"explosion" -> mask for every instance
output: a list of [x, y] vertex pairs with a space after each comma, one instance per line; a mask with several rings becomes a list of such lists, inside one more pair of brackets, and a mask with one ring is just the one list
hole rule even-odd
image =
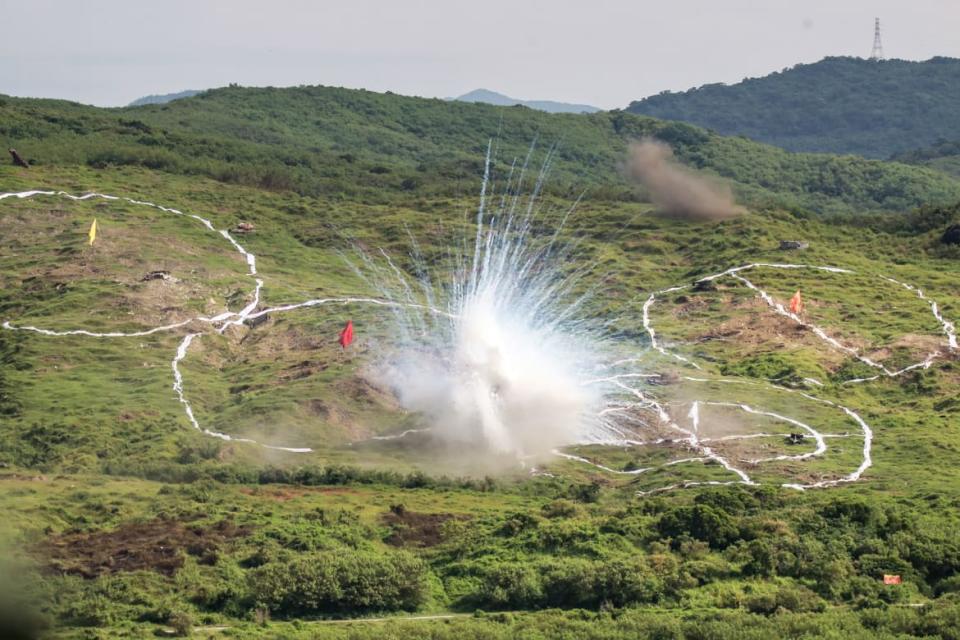
[[397, 335], [405, 336], [386, 369], [386, 382], [394, 389], [405, 408], [428, 416], [433, 433], [447, 442], [479, 446], [492, 453], [534, 456], [586, 439], [598, 429], [599, 396], [586, 381], [601, 365], [603, 350], [598, 335], [578, 313], [588, 294], [576, 294], [580, 271], [567, 273], [569, 246], [557, 241], [563, 222], [546, 240], [538, 241], [533, 234], [538, 196], [549, 165], [549, 154], [529, 197], [521, 196], [530, 155], [518, 171], [514, 165], [498, 207], [491, 213], [487, 208], [491, 158], [489, 145], [472, 253], [464, 251], [456, 258], [451, 281], [438, 285], [425, 278], [420, 284], [421, 298], [412, 297], [414, 288], [397, 268], [381, 269], [372, 277], [360, 273], [389, 298], [398, 299], [398, 290], [412, 304], [426, 298], [427, 320], [414, 304], [396, 307]]

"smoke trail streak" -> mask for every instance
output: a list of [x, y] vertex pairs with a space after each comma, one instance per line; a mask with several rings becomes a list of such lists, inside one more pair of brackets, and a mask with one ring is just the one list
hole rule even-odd
[[630, 144], [627, 165], [628, 173], [648, 190], [654, 203], [660, 207], [662, 214], [683, 219], [698, 220], [720, 220], [744, 214], [747, 210], [736, 205], [730, 187], [716, 179], [698, 174], [674, 161], [671, 146], [649, 138]]

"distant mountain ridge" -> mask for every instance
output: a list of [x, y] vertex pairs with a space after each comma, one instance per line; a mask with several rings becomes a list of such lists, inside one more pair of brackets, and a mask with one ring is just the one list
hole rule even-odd
[[937, 57], [921, 62], [898, 60], [873, 61], [850, 57], [829, 57], [812, 64], [803, 64], [758, 78], [750, 78], [733, 85], [710, 84], [678, 93], [666, 92], [631, 103], [626, 111], [664, 119], [679, 120], [709, 128], [725, 135], [739, 135], [794, 151], [851, 153], [873, 158], [887, 158], [893, 154], [928, 146], [943, 138], [955, 138], [960, 126], [960, 59]]
[[203, 90], [186, 90], [176, 93], [149, 95], [136, 99], [126, 106], [131, 107], [153, 104], [162, 104], [170, 102], [174, 100], [191, 97], [203, 92]]
[[480, 88], [452, 99], [458, 101], [465, 102], [491, 104], [498, 106], [509, 106], [522, 105], [534, 109], [551, 113], [595, 113], [603, 110], [590, 105], [568, 103], [545, 100], [520, 100], [496, 92]]

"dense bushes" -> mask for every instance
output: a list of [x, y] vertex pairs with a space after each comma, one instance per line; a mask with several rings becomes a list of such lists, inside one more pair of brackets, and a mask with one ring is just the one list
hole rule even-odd
[[642, 558], [618, 559], [604, 562], [558, 558], [537, 562], [509, 563], [496, 564], [485, 571], [477, 603], [488, 608], [537, 608], [550, 607], [573, 608], [597, 608], [603, 605], [620, 607], [632, 604], [657, 602], [666, 594], [663, 578], [656, 575]]
[[373, 469], [344, 465], [289, 467], [285, 468], [222, 464], [205, 464], [196, 462], [197, 458], [208, 458], [211, 451], [208, 445], [201, 444], [194, 446], [184, 445], [179, 456], [180, 463], [158, 461], [145, 463], [120, 460], [110, 461], [104, 464], [102, 472], [111, 475], [126, 475], [173, 483], [189, 483], [205, 480], [234, 484], [292, 484], [308, 486], [385, 485], [411, 489], [415, 488], [446, 489], [454, 488], [481, 491], [494, 491], [499, 486], [494, 478], [452, 478], [444, 476], [430, 476], [418, 471], [403, 473], [386, 469]]
[[406, 553], [380, 554], [356, 551], [348, 553], [329, 552], [299, 556], [293, 561], [268, 563], [252, 571], [249, 576], [251, 595], [255, 602], [281, 615], [375, 611], [415, 610], [426, 598], [426, 569], [421, 561]]
[[709, 543], [711, 547], [723, 549], [741, 536], [735, 522], [727, 512], [722, 509], [712, 507], [708, 505], [697, 504], [693, 506], [674, 509], [663, 515], [658, 523], [658, 530], [662, 536], [676, 538], [687, 536]]

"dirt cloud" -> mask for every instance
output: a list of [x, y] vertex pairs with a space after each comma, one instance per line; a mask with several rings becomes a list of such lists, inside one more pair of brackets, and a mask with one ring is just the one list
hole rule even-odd
[[677, 163], [669, 146], [653, 139], [645, 139], [632, 143], [629, 148], [627, 167], [629, 174], [649, 191], [652, 199], [664, 215], [691, 220], [721, 220], [744, 214], [746, 210], [736, 204], [729, 187], [717, 180], [699, 175]]

